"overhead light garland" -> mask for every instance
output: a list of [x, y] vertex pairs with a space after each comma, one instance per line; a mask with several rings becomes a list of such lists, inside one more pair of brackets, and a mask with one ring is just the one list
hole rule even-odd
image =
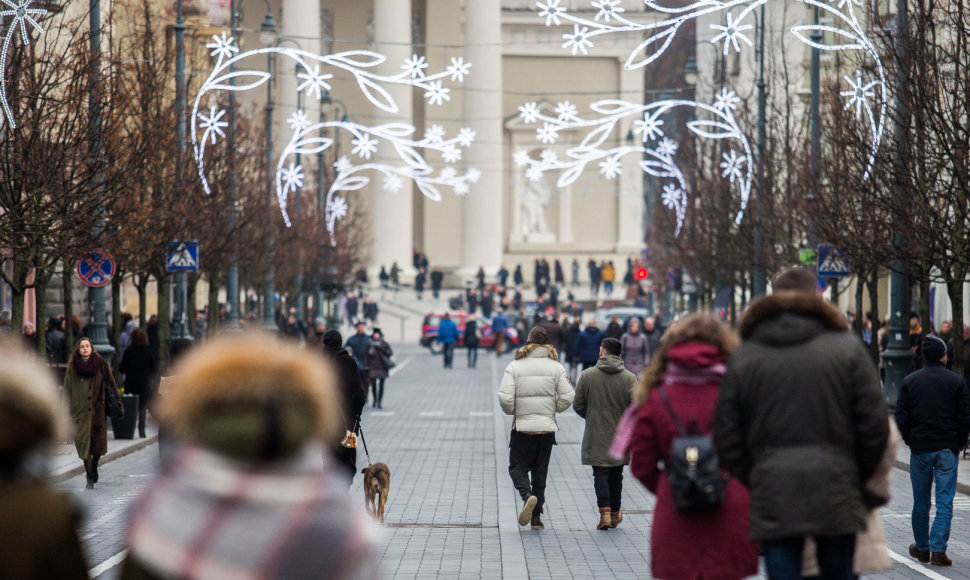
[[[663, 100], [644, 105], [618, 100], [603, 100], [593, 103], [589, 109], [600, 117], [588, 119], [580, 117], [575, 106], [568, 101], [559, 102], [555, 108], [556, 116], [544, 113], [538, 103], [531, 102], [519, 107], [520, 117], [525, 124], [542, 124], [536, 130], [536, 139], [546, 145], [555, 145], [564, 132], [587, 131], [580, 144], [567, 148], [562, 158], [551, 148], [544, 149], [537, 160], [524, 150], [514, 152], [514, 162], [524, 168], [529, 180], [541, 180], [545, 172], [558, 172], [557, 187], [566, 187], [575, 182], [589, 166], [594, 166], [608, 181], [617, 178], [622, 172], [622, 158], [632, 154], [638, 154], [637, 162], [642, 171], [666, 181], [661, 196], [663, 205], [675, 212], [677, 220], [675, 236], [679, 235], [685, 219], [688, 202], [688, 185], [675, 160], [678, 145], [664, 134], [664, 115], [673, 109], [687, 107], [695, 109], [706, 117], [686, 122], [688, 129], [700, 138], [736, 141], [740, 151], [732, 149], [722, 155], [721, 173], [737, 190], [740, 203], [734, 221], [739, 224], [749, 200], [753, 178], [752, 153], [749, 141], [740, 128], [734, 114], [739, 99], [732, 90], [723, 89], [711, 104], [679, 99]], [[635, 117], [631, 131], [640, 138], [640, 144], [607, 145], [620, 122]]]
[[[562, 46], [573, 53], [587, 55], [598, 37], [618, 33], [642, 32], [647, 37], [630, 52], [625, 64], [627, 70], [646, 67], [661, 57], [671, 45], [681, 26], [718, 13], [723, 14], [723, 24], [708, 25], [716, 33], [709, 42], [721, 46], [721, 53], [740, 52], [744, 46], [752, 47], [753, 42], [745, 33], [753, 30], [754, 25], [745, 23], [755, 10], [770, 0], [700, 0], [679, 6], [664, 6], [652, 0], [644, 0], [645, 8], [667, 17], [653, 22], [636, 22], [627, 18], [621, 0], [592, 0], [589, 5], [596, 11], [592, 18], [588, 17], [589, 11], [573, 12], [563, 5], [563, 0], [541, 0], [536, 2], [539, 17], [544, 18], [546, 27], [572, 25], [573, 33], [564, 33]], [[843, 77], [851, 88], [840, 93], [846, 98], [845, 109], [856, 108], [856, 117], [860, 120], [864, 116], [870, 127], [871, 150], [864, 172], [864, 179], [869, 179], [885, 127], [888, 90], [886, 76], [879, 52], [867, 35], [865, 26], [859, 22], [857, 11], [862, 8], [861, 0], [795, 0], [800, 3], [818, 9], [840, 25], [810, 24], [791, 26], [790, 33], [810, 47], [825, 51], [863, 51], [873, 60], [877, 75], [869, 78], [860, 70]], [[823, 42], [812, 41], [811, 33], [822, 33]], [[826, 33], [833, 39], [830, 43], [823, 40]]]
[[[338, 193], [358, 190], [371, 183], [367, 173], [383, 175], [382, 189], [392, 193], [400, 190], [406, 180], [412, 180], [425, 197], [439, 202], [442, 187], [451, 188], [457, 196], [466, 194], [482, 174], [478, 169], [468, 168], [461, 175], [453, 165], [462, 159], [462, 149], [472, 145], [476, 131], [464, 127], [453, 138], [447, 138], [443, 126], [433, 125], [418, 139], [413, 124], [389, 123], [371, 126], [344, 119], [311, 124], [305, 111], [299, 109], [286, 121], [293, 133], [278, 160], [275, 178], [278, 203], [285, 223], [291, 225], [286, 206], [289, 194], [303, 187], [303, 167], [292, 160], [295, 156], [319, 153], [334, 145], [334, 139], [326, 135], [330, 131], [344, 131], [352, 137], [351, 156], [343, 156], [334, 163], [336, 176], [327, 193], [325, 214], [332, 244], [336, 222], [347, 215], [348, 201]], [[403, 85], [422, 89], [429, 105], [441, 105], [451, 99], [451, 88], [444, 86], [445, 79], [461, 83], [469, 73], [472, 64], [457, 56], [444, 71], [428, 74], [426, 58], [415, 54], [404, 62], [398, 75], [379, 75], [372, 70], [386, 61], [386, 56], [372, 51], [356, 50], [324, 55], [287, 47], [266, 47], [240, 53], [232, 38], [224, 32], [207, 45], [217, 62], [200, 89], [192, 110], [191, 137], [199, 176], [206, 194], [212, 192], [205, 173], [205, 149], [225, 136], [224, 110], [213, 107], [208, 113], [199, 113], [203, 96], [212, 91], [245, 91], [258, 87], [271, 79], [271, 73], [260, 70], [229, 70], [248, 58], [271, 53], [294, 60], [297, 66], [298, 90], [322, 100], [333, 74], [321, 73], [321, 66], [339, 69], [352, 74], [360, 91], [371, 104], [388, 113], [397, 113], [400, 107], [383, 85]], [[382, 144], [392, 148], [398, 159], [397, 163], [370, 161]], [[437, 172], [424, 157], [429, 151], [439, 154], [446, 167]], [[233, 78], [240, 84], [227, 84]]]
[[5, 24], [7, 28], [0, 54], [0, 71], [5, 71], [0, 76], [0, 102], [6, 119], [12, 128], [16, 128], [17, 125], [7, 99], [6, 79], [5, 72], [7, 68], [7, 59], [11, 43], [19, 31], [20, 38], [25, 46], [30, 44], [30, 36], [28, 32], [28, 24], [39, 34], [43, 34], [44, 30], [34, 17], [48, 14], [48, 10], [29, 7], [34, 0], [19, 0], [15, 3], [10, 0], [0, 0], [7, 9], [0, 9], [0, 22], [4, 21], [8, 16], [13, 18]]

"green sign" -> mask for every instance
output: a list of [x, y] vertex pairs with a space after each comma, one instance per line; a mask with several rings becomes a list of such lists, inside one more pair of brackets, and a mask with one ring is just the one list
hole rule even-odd
[[817, 253], [816, 249], [799, 249], [799, 260], [802, 265], [809, 266], [815, 266], [817, 262]]

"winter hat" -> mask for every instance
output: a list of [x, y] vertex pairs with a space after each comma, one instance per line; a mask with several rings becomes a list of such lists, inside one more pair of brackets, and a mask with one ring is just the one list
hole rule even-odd
[[945, 342], [937, 336], [931, 335], [927, 335], [924, 339], [921, 346], [924, 359], [928, 362], [933, 362], [940, 361], [947, 353], [947, 348]]
[[54, 380], [49, 371], [11, 343], [0, 344], [0, 357], [5, 361], [0, 367], [0, 466], [7, 468], [18, 464], [23, 457], [38, 448], [70, 436], [71, 424], [65, 404], [58, 394]]
[[244, 334], [216, 339], [191, 352], [175, 370], [168, 388], [158, 407], [159, 420], [177, 439], [238, 461], [260, 463], [288, 458], [312, 442], [325, 443], [332, 440], [342, 426], [334, 373], [323, 357], [263, 335]]
[[323, 342], [324, 346], [334, 346], [338, 347], [342, 345], [343, 341], [340, 332], [334, 329], [329, 329], [324, 333], [323, 338]]
[[546, 330], [540, 326], [535, 326], [529, 331], [527, 342], [535, 344], [547, 344], [548, 340], [548, 336]]

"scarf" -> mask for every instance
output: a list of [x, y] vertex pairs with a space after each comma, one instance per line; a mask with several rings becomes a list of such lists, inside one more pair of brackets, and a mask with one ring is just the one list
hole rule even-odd
[[80, 377], [89, 378], [94, 377], [101, 367], [101, 358], [96, 353], [92, 353], [86, 362], [79, 356], [75, 357], [74, 362], [74, 367], [75, 371]]
[[173, 463], [134, 506], [128, 531], [129, 556], [161, 577], [246, 580], [320, 577], [337, 578], [369, 578], [375, 576], [372, 554], [376, 531], [360, 508], [349, 503], [345, 484], [333, 475], [333, 467], [321, 446], [309, 445], [290, 458], [269, 464], [238, 463], [198, 447], [181, 448]]

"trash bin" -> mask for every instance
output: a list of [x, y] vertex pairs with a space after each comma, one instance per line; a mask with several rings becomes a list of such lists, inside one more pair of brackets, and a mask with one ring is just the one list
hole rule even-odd
[[137, 422], [139, 403], [139, 395], [122, 393], [122, 404], [125, 410], [124, 416], [119, 419], [112, 419], [111, 421], [115, 439], [133, 439]]

